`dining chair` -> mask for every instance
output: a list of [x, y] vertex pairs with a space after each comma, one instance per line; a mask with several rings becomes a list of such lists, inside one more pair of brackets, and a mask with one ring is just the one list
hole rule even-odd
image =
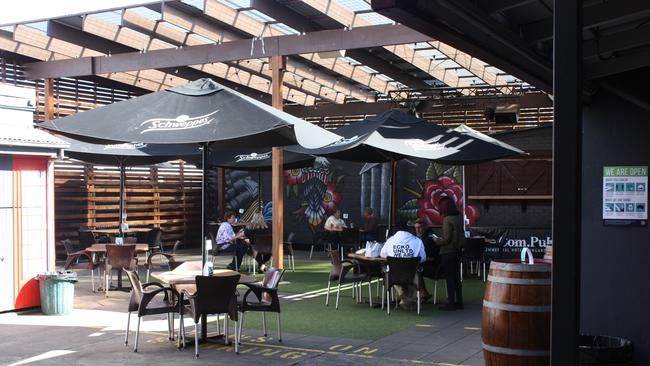
[[80, 229], [78, 232], [78, 236], [79, 248], [81, 250], [85, 249], [96, 243], [96, 241], [94, 233], [90, 230], [85, 229], [83, 230]]
[[123, 269], [132, 271], [137, 270], [137, 257], [135, 257], [135, 251], [136, 245], [128, 245], [106, 244], [106, 257], [104, 263], [104, 275], [105, 293], [108, 297], [108, 290], [109, 286], [107, 274], [111, 273], [112, 269], [122, 270]]
[[295, 271], [295, 260], [293, 244], [294, 239], [295, 235], [295, 232], [290, 232], [287, 237], [286, 241], [284, 241], [283, 248], [284, 255], [286, 256], [288, 264], [292, 271]]
[[[338, 282], [337, 290], [336, 305], [335, 307], [338, 311], [339, 297], [342, 284], [352, 284], [352, 297], [357, 299], [357, 303], [361, 303], [361, 288], [360, 284], [368, 280], [367, 274], [361, 272], [359, 264], [350, 260], [342, 260], [338, 251], [339, 250], [330, 250], [329, 254], [332, 266], [329, 274], [327, 291], [326, 296], [326, 306], [328, 306], [330, 290], [332, 281]], [[370, 298], [372, 298], [370, 284], [368, 281], [368, 285]]]
[[[271, 267], [266, 271], [262, 284], [243, 284], [249, 288], [243, 296], [242, 300], [238, 305], [238, 309], [240, 313], [239, 327], [238, 332], [238, 339], [241, 340], [241, 330], [243, 326], [244, 314], [249, 311], [258, 312], [262, 312], [263, 332], [265, 337], [267, 337], [266, 316], [266, 312], [274, 312], [277, 314], [278, 330], [278, 341], [281, 342], [282, 338], [280, 312], [280, 303], [278, 295], [278, 286], [284, 274], [285, 270]], [[253, 294], [254, 298], [249, 297]]]
[[[92, 292], [95, 292], [94, 270], [97, 269], [99, 278], [99, 261], [93, 260], [93, 256], [84, 250], [75, 250], [72, 243], [69, 239], [65, 239], [61, 241], [65, 249], [67, 257], [64, 266], [64, 270], [77, 269], [86, 269], [90, 270], [91, 276], [91, 284]], [[81, 258], [84, 261], [80, 261]]]
[[465, 264], [465, 271], [469, 274], [474, 273], [474, 263], [476, 263], [476, 272], [480, 278], [482, 272], [483, 282], [486, 278], [486, 265], [485, 250], [486, 248], [485, 239], [481, 237], [482, 238], [466, 238], [462, 252], [461, 267], [461, 279], [463, 272], [462, 268]]
[[240, 276], [240, 274], [232, 275], [196, 276], [195, 280], [196, 284], [196, 292], [191, 294], [184, 289], [181, 293], [180, 320], [179, 339], [181, 343], [185, 343], [184, 315], [189, 314], [194, 321], [195, 335], [195, 358], [199, 358], [198, 337], [199, 333], [198, 324], [203, 315], [216, 314], [226, 314], [224, 321], [224, 338], [225, 344], [228, 344], [228, 319], [235, 321], [235, 352], [239, 354], [238, 322], [237, 299], [235, 293]]
[[182, 263], [176, 260], [176, 251], [182, 243], [180, 240], [177, 240], [172, 248], [171, 252], [157, 251], [154, 252], [148, 256], [146, 262], [145, 266], [146, 270], [146, 280], [148, 283], [151, 270], [156, 267], [156, 263], [154, 263], [154, 259], [157, 258], [161, 260], [158, 264], [162, 267], [166, 267], [170, 271], [172, 270]]
[[[131, 293], [128, 308], [127, 323], [125, 333], [125, 345], [128, 345], [130, 321], [132, 312], [137, 312], [138, 319], [135, 342], [133, 351], [137, 353], [141, 318], [148, 315], [167, 314], [168, 336], [168, 340], [174, 340], [174, 322], [175, 314], [179, 311], [180, 297], [177, 291], [170, 287], [166, 287], [156, 282], [142, 284], [137, 271], [125, 269], [131, 285]], [[155, 289], [148, 290], [149, 287], [155, 287]]]
[[[418, 257], [407, 258], [387, 257], [386, 266], [384, 272], [384, 280], [387, 303], [387, 314], [390, 315], [391, 299], [391, 289], [396, 285], [405, 286], [415, 286], [417, 294], [417, 314], [420, 315], [420, 298], [421, 280], [418, 271], [420, 263], [420, 258]], [[382, 304], [383, 302], [383, 295], [382, 297]]]

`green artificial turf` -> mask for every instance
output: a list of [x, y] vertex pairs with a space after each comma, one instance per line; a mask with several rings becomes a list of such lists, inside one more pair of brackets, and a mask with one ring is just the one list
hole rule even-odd
[[[390, 317], [380, 308], [369, 308], [368, 303], [358, 304], [351, 297], [351, 290], [341, 291], [339, 310], [335, 309], [336, 292], [330, 294], [330, 304], [326, 308], [324, 293], [317, 297], [298, 300], [282, 300], [282, 327], [284, 332], [322, 336], [375, 340], [420, 323], [435, 323], [435, 318], [443, 312], [430, 302], [422, 306], [421, 316], [417, 316], [416, 312], [399, 309], [392, 311]], [[279, 289], [282, 294], [298, 294], [326, 288], [330, 264], [325, 261], [296, 261], [296, 272], [287, 270]], [[480, 304], [483, 297], [484, 281], [475, 278], [466, 278], [463, 282], [464, 299], [466, 304]], [[253, 329], [261, 329], [261, 313], [246, 313], [244, 328]], [[267, 322], [269, 335], [275, 336], [277, 322], [274, 314], [268, 313]], [[438, 304], [445, 302], [445, 281], [438, 281]], [[426, 280], [428, 290], [433, 294], [433, 281]], [[367, 286], [363, 286], [363, 300], [367, 300]], [[373, 294], [376, 295], [376, 286], [373, 284]]]

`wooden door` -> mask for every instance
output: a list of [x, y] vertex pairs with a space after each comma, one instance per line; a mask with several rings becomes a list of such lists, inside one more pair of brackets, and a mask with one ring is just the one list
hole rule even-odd
[[38, 285], [33, 279], [36, 274], [50, 270], [49, 265], [48, 218], [47, 159], [35, 157], [14, 157], [13, 161], [14, 209], [14, 268], [16, 276], [14, 283], [17, 291], [16, 298], [16, 308], [35, 306], [41, 302], [37, 292]]

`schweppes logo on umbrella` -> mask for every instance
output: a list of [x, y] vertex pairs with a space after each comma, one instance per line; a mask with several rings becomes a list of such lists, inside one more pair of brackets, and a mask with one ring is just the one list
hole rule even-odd
[[153, 131], [173, 131], [197, 128], [211, 123], [214, 119], [213, 115], [220, 110], [216, 110], [211, 113], [195, 117], [191, 117], [187, 115], [180, 115], [175, 118], [155, 118], [147, 120], [140, 124], [144, 127], [140, 134]]
[[271, 156], [272, 152], [270, 151], [265, 153], [260, 153], [242, 154], [235, 156], [235, 162], [250, 161], [254, 161], [265, 160], [271, 158]]

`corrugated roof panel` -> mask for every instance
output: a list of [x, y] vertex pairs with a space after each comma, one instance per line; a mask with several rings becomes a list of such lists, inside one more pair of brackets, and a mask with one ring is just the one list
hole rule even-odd
[[136, 7], [128, 10], [132, 11], [138, 15], [147, 19], [156, 21], [161, 19], [162, 15], [159, 13], [146, 7]]
[[204, 9], [204, 0], [181, 0], [181, 2], [192, 6], [198, 9], [203, 11]]
[[250, 7], [250, 0], [218, 0], [218, 1], [231, 7], [235, 9], [248, 8]]
[[349, 10], [354, 12], [371, 10], [371, 6], [366, 2], [362, 0], [337, 0], [338, 3], [343, 6]]
[[89, 15], [103, 21], [109, 23], [113, 25], [121, 25], [121, 11], [108, 11], [110, 12], [105, 12]]
[[256, 10], [248, 10], [240, 12], [253, 18], [254, 19], [264, 23], [273, 22], [275, 21], [275, 19], [263, 13]]
[[39, 22], [29, 23], [25, 24], [25, 26], [39, 30], [43, 32], [47, 32], [47, 21], [42, 21], [44, 22]]
[[278, 23], [276, 24], [271, 24], [270, 26], [274, 29], [278, 30], [283, 33], [286, 34], [300, 34], [300, 32], [293, 28], [282, 23]]
[[392, 20], [377, 13], [372, 12], [374, 13], [369, 13], [361, 14], [357, 15], [374, 25], [391, 24], [392, 24], [396, 23]]
[[172, 23], [166, 22], [164, 22], [165, 26], [174, 30], [184, 33], [188, 33], [189, 31], [189, 30], [185, 28]]

